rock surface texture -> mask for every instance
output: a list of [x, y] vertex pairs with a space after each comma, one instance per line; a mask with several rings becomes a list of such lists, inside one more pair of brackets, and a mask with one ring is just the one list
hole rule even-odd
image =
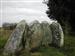
[[52, 44], [53, 44], [59, 47], [63, 46], [64, 42], [63, 43], [64, 39], [63, 31], [60, 24], [56, 22], [54, 22], [50, 25], [52, 32]]
[[34, 21], [31, 25], [27, 25], [27, 23], [23, 20], [19, 23], [18, 23], [15, 29], [9, 38], [4, 48], [4, 53], [3, 51], [4, 55], [6, 55], [13, 54], [18, 51], [22, 49], [23, 48], [29, 51], [30, 50], [34, 48], [36, 48], [42, 46], [42, 45], [47, 46], [50, 44], [53, 44], [57, 46], [58, 47], [62, 47], [64, 43], [63, 40], [64, 42], [64, 38], [63, 31], [60, 24], [58, 22], [54, 22], [51, 24], [47, 23], [49, 22], [44, 21], [41, 23], [37, 22], [39, 21]]
[[9, 55], [10, 56], [10, 55], [15, 53], [15, 52], [20, 50], [22, 47], [22, 40], [23, 36], [22, 38], [26, 25], [26, 22], [23, 20], [19, 23], [18, 24], [13, 32], [9, 38], [4, 48], [4, 55]]
[[52, 35], [51, 31], [50, 26], [46, 21], [43, 21], [41, 24], [43, 36], [42, 39], [42, 45], [47, 46], [47, 45], [52, 43]]
[[31, 38], [30, 41], [30, 47], [31, 49], [39, 47], [41, 44], [43, 34], [41, 26], [39, 22], [38, 21], [34, 21], [32, 25], [31, 24], [30, 28], [32, 32], [32, 33], [30, 37]]

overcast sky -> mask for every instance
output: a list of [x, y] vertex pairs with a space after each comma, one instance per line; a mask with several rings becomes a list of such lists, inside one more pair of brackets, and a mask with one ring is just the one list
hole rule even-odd
[[28, 23], [33, 21], [36, 20], [41, 21], [39, 22], [44, 21], [49, 21], [49, 18], [48, 18], [46, 13], [45, 13], [47, 9], [48, 8], [46, 4], [43, 3], [43, 0], [0, 0], [0, 27], [2, 23], [6, 22], [15, 23], [13, 22], [18, 22], [24, 19], [28, 22]]

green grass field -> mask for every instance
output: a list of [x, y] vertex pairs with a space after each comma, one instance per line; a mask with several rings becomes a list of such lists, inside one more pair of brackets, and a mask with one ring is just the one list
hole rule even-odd
[[[64, 41], [64, 46], [61, 48], [51, 47], [53, 46], [47, 47], [40, 47], [36, 52], [32, 53], [31, 52], [31, 56], [75, 56], [75, 36], [67, 35], [66, 35], [64, 40], [65, 42]], [[12, 32], [12, 30], [4, 30], [0, 28], [0, 56], [1, 56], [1, 52], [2, 54], [3, 48], [4, 46], [7, 41], [7, 40]], [[23, 50], [20, 55], [21, 56], [27, 56]]]

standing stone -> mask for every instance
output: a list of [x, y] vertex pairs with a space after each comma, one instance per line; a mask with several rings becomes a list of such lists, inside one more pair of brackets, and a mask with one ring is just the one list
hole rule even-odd
[[43, 45], [47, 46], [52, 43], [52, 33], [48, 22], [44, 21], [41, 23], [43, 33], [42, 44]]
[[22, 40], [23, 36], [22, 38], [26, 25], [27, 25], [25, 21], [26, 20], [23, 20], [19, 23], [18, 24], [13, 32], [9, 38], [4, 48], [4, 50], [3, 54], [6, 56], [10, 55], [8, 56], [15, 54], [15, 52], [19, 51], [20, 49], [21, 51], [22, 45]]
[[58, 22], [54, 22], [50, 25], [52, 32], [52, 44], [53, 44], [59, 47], [62, 47], [64, 43], [64, 38], [63, 31], [60, 24]]
[[36, 48], [40, 46], [41, 45], [42, 37], [42, 32], [40, 23], [38, 21], [34, 21], [30, 28], [32, 32], [32, 36], [31, 34], [30, 38], [31, 36], [30, 45], [31, 48]]

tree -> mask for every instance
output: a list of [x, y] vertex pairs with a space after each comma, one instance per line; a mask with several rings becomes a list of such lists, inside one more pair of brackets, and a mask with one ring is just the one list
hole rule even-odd
[[[68, 33], [70, 29], [71, 28], [71, 31], [74, 31], [75, 32], [74, 18], [75, 18], [74, 14], [75, 14], [75, 9], [74, 8], [75, 8], [75, 1], [73, 0], [71, 1], [71, 0], [49, 0], [49, 2], [48, 3], [47, 6], [49, 7], [48, 9], [50, 10], [47, 11], [48, 17], [50, 17], [51, 19], [56, 19], [61, 24], [64, 30], [65, 33]], [[70, 27], [71, 26], [71, 27]]]

